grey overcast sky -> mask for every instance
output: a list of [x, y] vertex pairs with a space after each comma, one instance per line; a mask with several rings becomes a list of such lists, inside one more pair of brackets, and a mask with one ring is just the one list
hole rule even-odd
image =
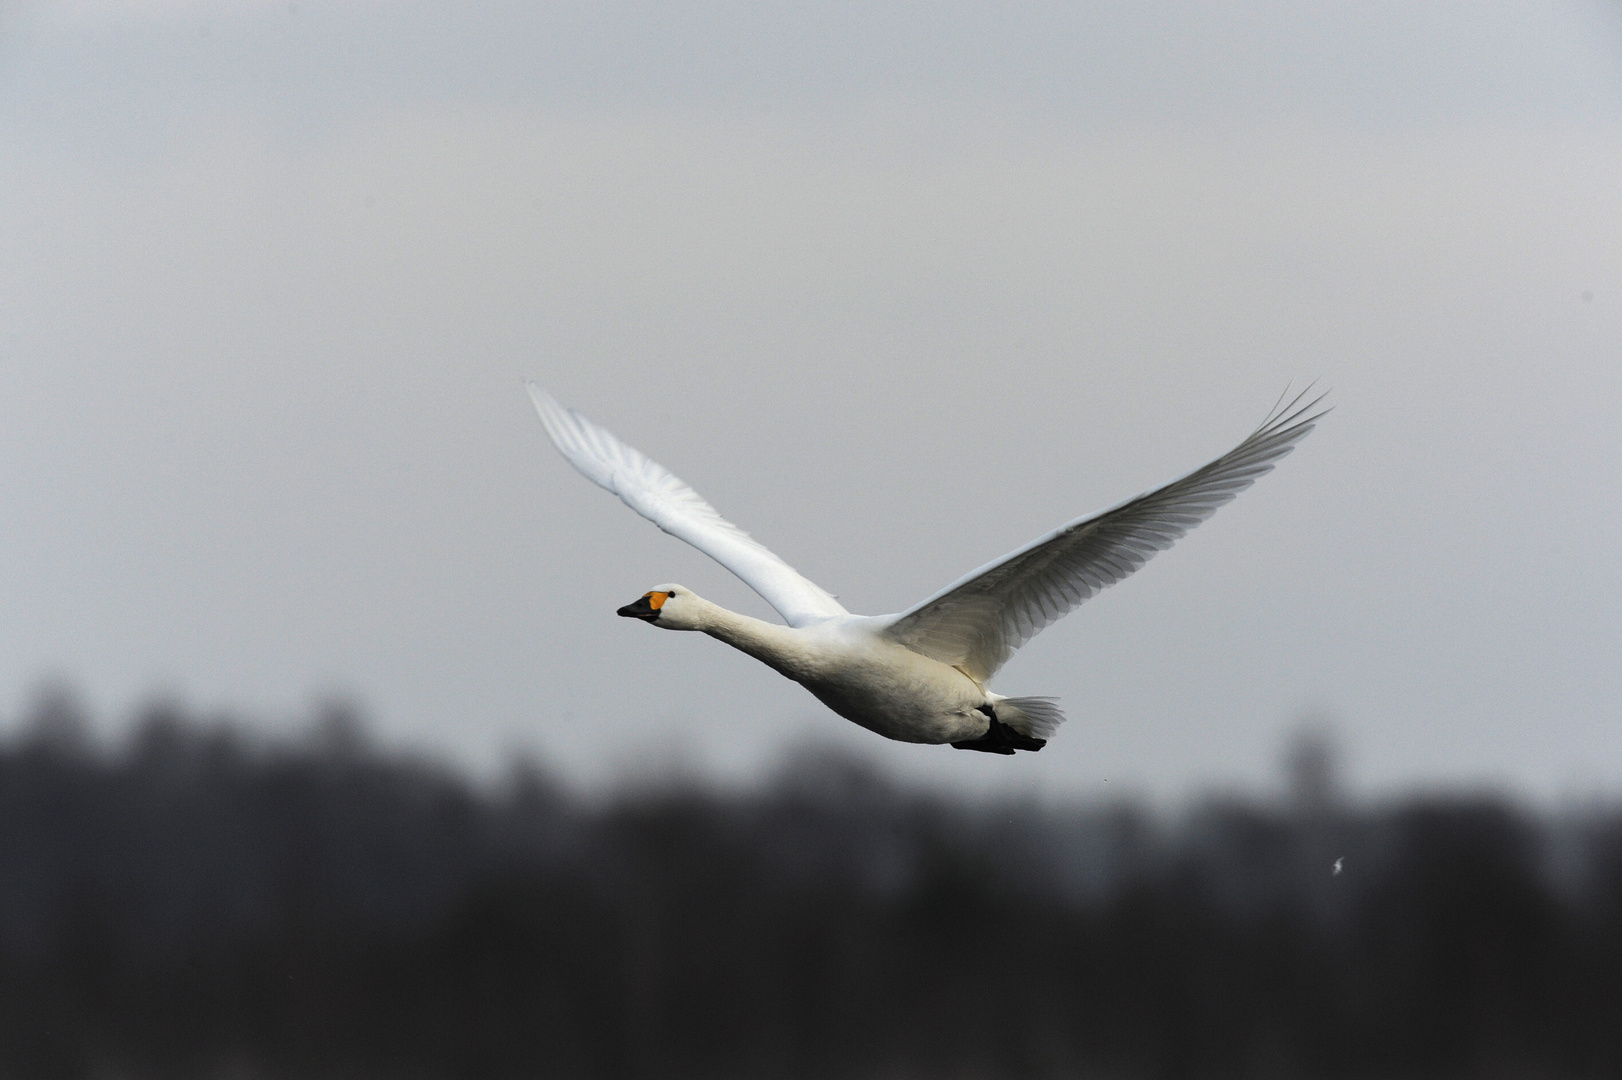
[[[43, 677], [70, 678], [110, 729], [154, 693], [286, 728], [326, 692], [359, 697], [384, 737], [486, 767], [514, 749], [536, 754], [580, 785], [682, 767], [744, 784], [805, 739], [832, 741], [921, 783], [1055, 795], [1140, 791], [1160, 797], [1270, 782], [1281, 737], [1305, 714], [1332, 717], [1362, 790], [1435, 783], [1502, 784], [1543, 799], [1622, 790], [1622, 454], [1622, 7], [1574, 0], [1366, 3], [511, 3], [327, 0], [11, 0], [0, 11], [0, 710], [16, 718]], [[1008, 759], [887, 743], [830, 715], [802, 690], [718, 643], [617, 620], [613, 608], [670, 579], [753, 614], [767, 609], [726, 573], [578, 477], [552, 452], [521, 388], [529, 376], [641, 447], [857, 612], [895, 611], [1044, 530], [1197, 466], [1247, 434], [1289, 380], [1323, 379], [1338, 409], [1280, 468], [1182, 543], [1030, 643], [996, 680], [1001, 692], [1059, 695], [1073, 720], [1044, 753]]]

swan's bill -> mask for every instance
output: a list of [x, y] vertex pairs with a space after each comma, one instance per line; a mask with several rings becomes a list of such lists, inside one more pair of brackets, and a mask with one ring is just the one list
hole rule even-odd
[[659, 618], [660, 610], [669, 597], [669, 593], [661, 591], [648, 592], [636, 601], [617, 610], [618, 616], [642, 619], [646, 621], [655, 621]]

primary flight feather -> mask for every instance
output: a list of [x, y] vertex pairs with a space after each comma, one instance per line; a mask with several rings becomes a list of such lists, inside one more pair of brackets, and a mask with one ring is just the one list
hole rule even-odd
[[729, 569], [765, 599], [786, 621], [786, 627], [728, 611], [677, 585], [662, 585], [617, 612], [669, 629], [701, 631], [727, 642], [799, 682], [840, 715], [891, 739], [1011, 754], [1017, 749], [1039, 750], [1065, 718], [1050, 697], [1002, 697], [984, 685], [1017, 649], [1044, 628], [1164, 550], [1267, 472], [1310, 432], [1327, 410], [1305, 393], [1281, 401], [1252, 434], [1224, 456], [1172, 482], [1093, 515], [1078, 518], [967, 575], [904, 613], [859, 617], [721, 515], [693, 489], [657, 463], [531, 383], [528, 390], [552, 442], [575, 468], [663, 530], [686, 541]]

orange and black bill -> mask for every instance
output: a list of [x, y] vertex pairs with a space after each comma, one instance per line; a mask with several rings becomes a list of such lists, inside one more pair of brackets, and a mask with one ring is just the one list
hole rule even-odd
[[637, 618], [649, 621], [654, 621], [658, 619], [660, 609], [669, 596], [666, 592], [653, 591], [646, 594], [633, 603], [617, 609], [617, 614], [623, 617]]

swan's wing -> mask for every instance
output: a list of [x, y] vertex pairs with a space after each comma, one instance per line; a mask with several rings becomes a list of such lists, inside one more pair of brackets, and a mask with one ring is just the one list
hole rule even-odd
[[1269, 471], [1308, 434], [1327, 409], [1314, 412], [1323, 396], [1304, 403], [1305, 391], [1285, 404], [1283, 398], [1258, 429], [1229, 453], [1179, 479], [1095, 515], [1077, 519], [965, 577], [901, 615], [884, 631], [893, 639], [922, 654], [959, 668], [977, 680], [987, 680], [1023, 643], [1097, 593], [1128, 576]]
[[726, 567], [762, 596], [793, 627], [830, 616], [849, 614], [831, 595], [795, 571], [780, 558], [723, 517], [693, 489], [657, 463], [574, 410], [564, 407], [532, 382], [528, 391], [553, 444], [578, 471], [600, 486], [618, 495], [628, 506], [666, 532], [688, 542]]

